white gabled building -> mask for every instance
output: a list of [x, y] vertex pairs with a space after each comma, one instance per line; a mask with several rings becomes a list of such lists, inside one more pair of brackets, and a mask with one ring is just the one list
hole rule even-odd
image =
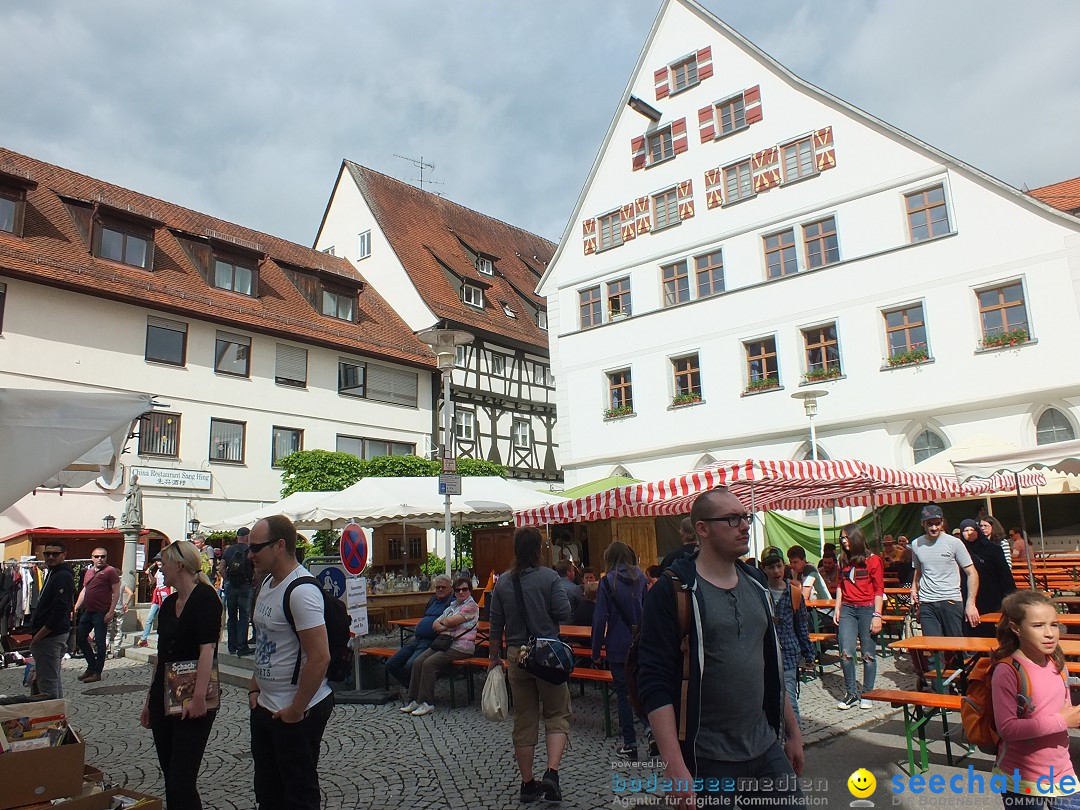
[[693, 0], [664, 0], [555, 256], [538, 289], [549, 301], [552, 364], [557, 381], [560, 459], [570, 485], [607, 476], [620, 467], [637, 478], [652, 479], [683, 472], [710, 460], [743, 457], [802, 458], [807, 449], [808, 422], [792, 394], [812, 387], [827, 390], [816, 421], [822, 453], [906, 468], [941, 448], [988, 436], [1021, 446], [1075, 437], [1080, 416], [1080, 367], [1074, 352], [1080, 328], [1080, 222], [801, 80]]
[[[347, 160], [342, 165], [315, 241], [316, 248], [350, 260], [386, 297], [387, 301], [416, 332], [434, 326], [466, 331], [474, 337], [470, 345], [459, 347], [451, 394], [457, 450], [461, 457], [485, 459], [505, 465], [511, 478], [557, 481], [563, 477], [556, 460], [554, 382], [548, 361], [547, 302], [534, 291], [556, 247], [546, 239]], [[441, 426], [431, 432], [441, 437]]]

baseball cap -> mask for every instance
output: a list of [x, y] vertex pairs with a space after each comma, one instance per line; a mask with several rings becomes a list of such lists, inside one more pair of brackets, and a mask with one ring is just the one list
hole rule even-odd
[[770, 565], [778, 562], [783, 563], [784, 559], [782, 552], [777, 547], [768, 547], [763, 550], [761, 560], [762, 565]]
[[938, 520], [943, 519], [943, 513], [941, 508], [934, 504], [929, 504], [923, 507], [920, 520], [923, 522], [930, 520]]
[[250, 533], [250, 529], [247, 527], [242, 527], [237, 530], [236, 535], [238, 537], [246, 536]]

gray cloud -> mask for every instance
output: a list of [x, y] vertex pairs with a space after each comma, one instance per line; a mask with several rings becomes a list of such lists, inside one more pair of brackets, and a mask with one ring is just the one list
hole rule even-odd
[[[6, 9], [0, 47], [7, 57], [0, 83], [0, 143], [15, 150], [303, 243], [311, 242], [343, 156], [402, 179], [418, 178], [418, 170], [394, 153], [434, 162], [432, 191], [558, 240], [655, 15], [659, 0], [513, 2], [496, 0], [362, 2], [358, 0], [155, 3], [101, 0], [93, 4], [37, 3]], [[1075, 42], [1080, 41], [1080, 5], [1062, 0], [1043, 2], [1033, 14], [1003, 0], [899, 3], [711, 0], [708, 7], [799, 75], [1013, 185], [1039, 185], [1080, 174], [1074, 136], [1080, 125], [1080, 86], [1075, 80]]]

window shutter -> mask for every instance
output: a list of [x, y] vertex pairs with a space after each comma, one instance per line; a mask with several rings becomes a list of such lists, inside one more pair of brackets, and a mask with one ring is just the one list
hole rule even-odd
[[644, 136], [640, 136], [632, 139], [631, 143], [632, 159], [632, 170], [635, 171], [644, 168], [646, 161], [646, 140]]
[[418, 394], [418, 375], [414, 372], [395, 369], [388, 367], [369, 364], [367, 370], [367, 399], [394, 404], [416, 407]]
[[635, 214], [635, 203], [631, 202], [621, 207], [621, 229], [622, 239], [624, 243], [634, 239], [636, 235]]
[[713, 68], [711, 52], [711, 46], [700, 49], [697, 53], [698, 68], [697, 73], [699, 81], [703, 81], [713, 75]]
[[650, 231], [651, 226], [650, 205], [648, 196], [644, 196], [637, 199], [634, 204], [636, 232], [641, 235]]
[[762, 111], [760, 91], [760, 85], [757, 85], [744, 91], [745, 118], [747, 125], [761, 121], [763, 117]]
[[655, 94], [658, 101], [668, 96], [670, 91], [670, 83], [669, 69], [665, 66], [664, 68], [654, 71]]
[[688, 141], [686, 119], [682, 118], [673, 122], [671, 126], [671, 131], [673, 142], [673, 151], [677, 155], [688, 150]]
[[754, 192], [759, 193], [767, 190], [779, 184], [780, 180], [779, 159], [779, 149], [776, 145], [754, 154], [751, 159]]
[[700, 140], [702, 144], [715, 138], [715, 106], [709, 105], [698, 110]]
[[595, 218], [589, 218], [583, 221], [583, 248], [585, 256], [595, 253], [597, 248], [596, 228], [597, 224]]
[[706, 171], [704, 176], [707, 207], [711, 209], [719, 207], [723, 204], [722, 193], [722, 170], [718, 167]]
[[167, 329], [174, 331], [187, 333], [187, 324], [185, 323], [162, 318], [150, 315], [147, 319], [148, 325], [151, 326]]
[[817, 170], [821, 172], [835, 167], [836, 165], [832, 126], [813, 132], [813, 143]]
[[680, 183], [677, 187], [677, 198], [679, 217], [680, 221], [694, 217], [694, 210], [692, 186], [692, 180], [689, 179]]
[[295, 384], [306, 385], [307, 349], [284, 344], [277, 344], [275, 381]]

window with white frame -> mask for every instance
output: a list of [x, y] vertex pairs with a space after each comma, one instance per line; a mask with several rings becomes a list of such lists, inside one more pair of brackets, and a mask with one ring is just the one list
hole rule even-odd
[[471, 441], [475, 440], [475, 413], [471, 411], [462, 409], [454, 409], [454, 424], [455, 436], [458, 440], [467, 441]]
[[483, 291], [480, 287], [465, 283], [462, 288], [462, 297], [465, 304], [479, 308], [483, 308]]
[[1036, 426], [1037, 445], [1042, 445], [1073, 440], [1076, 438], [1074, 429], [1071, 422], [1062, 412], [1055, 408], [1048, 408], [1040, 417]]
[[358, 246], [357, 253], [358, 261], [368, 257], [371, 255], [371, 231], [368, 230], [358, 234]]
[[538, 310], [537, 315], [537, 322], [538, 328], [544, 330], [548, 330], [548, 316], [546, 310]]
[[211, 418], [210, 430], [209, 461], [243, 463], [244, 459], [246, 424], [242, 422]]
[[512, 440], [515, 447], [520, 448], [528, 448], [532, 446], [531, 429], [529, 421], [524, 419], [514, 419], [512, 427]]
[[478, 272], [490, 276], [494, 274], [493, 263], [491, 259], [483, 256], [478, 256], [476, 260], [475, 266]]
[[659, 230], [677, 224], [680, 220], [678, 206], [677, 190], [672, 188], [652, 196], [653, 212], [653, 230]]
[[272, 434], [272, 467], [279, 467], [282, 459], [302, 449], [303, 430], [292, 428], [274, 426]]
[[467, 347], [464, 345], [457, 345], [455, 348], [455, 367], [464, 368], [467, 366]]
[[916, 436], [912, 443], [912, 447], [914, 462], [917, 464], [945, 450], [947, 445], [944, 439], [936, 432], [929, 429], [925, 429]]

